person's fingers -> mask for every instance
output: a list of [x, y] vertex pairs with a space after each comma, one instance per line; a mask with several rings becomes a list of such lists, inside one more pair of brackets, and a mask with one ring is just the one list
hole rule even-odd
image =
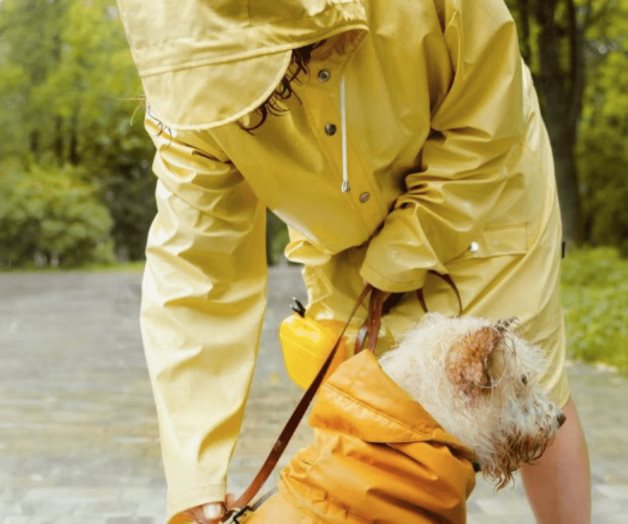
[[232, 493], [227, 493], [225, 499], [226, 506], [231, 508], [236, 500], [236, 496]]
[[225, 512], [225, 508], [223, 503], [211, 503], [203, 505], [203, 512], [204, 516], [209, 524], [218, 524]]
[[207, 520], [204, 516], [202, 507], [198, 506], [197, 507], [191, 508], [183, 512], [184, 515], [192, 519], [195, 524], [208, 524]]
[[209, 503], [201, 506], [197, 506], [182, 513], [194, 520], [194, 524], [219, 524], [225, 512], [224, 504], [219, 502], [215, 503]]

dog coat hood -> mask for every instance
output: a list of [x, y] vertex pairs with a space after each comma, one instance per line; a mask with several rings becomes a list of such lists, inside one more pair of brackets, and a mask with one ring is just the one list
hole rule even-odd
[[274, 0], [270, 2], [248, 2], [193, 0], [156, 0], [149, 3], [142, 0], [117, 0], [133, 57], [139, 71], [151, 112], [163, 123], [174, 129], [191, 129], [210, 128], [234, 121], [260, 106], [276, 88], [289, 66], [292, 49], [310, 44], [346, 31], [349, 48], [357, 46], [367, 29], [365, 9], [361, 2], [354, 0]]
[[250, 522], [333, 523], [392, 522], [401, 523], [465, 522], [465, 501], [475, 485], [472, 452], [441, 428], [436, 421], [385, 374], [371, 351], [365, 351], [341, 365], [321, 388], [310, 418], [315, 434], [315, 442], [297, 454], [282, 472], [279, 491], [252, 516]]

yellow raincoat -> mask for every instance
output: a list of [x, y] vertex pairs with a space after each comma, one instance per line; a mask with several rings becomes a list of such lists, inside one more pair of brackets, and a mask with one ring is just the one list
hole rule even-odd
[[460, 524], [466, 521], [465, 502], [475, 484], [472, 452], [440, 427], [437, 422], [382, 371], [372, 352], [366, 350], [343, 364], [322, 386], [315, 403], [310, 420], [315, 436], [314, 442], [299, 452], [282, 472], [278, 491], [246, 520], [246, 524], [361, 524], [371, 522], [395, 524], [426, 524], [441, 523]]
[[[492, 318], [520, 317], [524, 336], [545, 348], [551, 362], [542, 382], [561, 405], [568, 399], [568, 388], [563, 369], [564, 335], [558, 288], [561, 230], [551, 151], [530, 74], [520, 57], [515, 26], [503, 0], [280, 0], [269, 2], [143, 0], [118, 0], [121, 15], [150, 106], [145, 123], [157, 149], [154, 165], [158, 211], [149, 233], [141, 312], [143, 339], [157, 407], [168, 490], [168, 514], [171, 523], [187, 521], [176, 514], [191, 506], [223, 498], [228, 465], [239, 433], [257, 350], [266, 299], [264, 220], [267, 206], [289, 225], [291, 240], [285, 255], [303, 265], [309, 300], [307, 315], [317, 319], [345, 319], [365, 280], [386, 291], [408, 291], [423, 287], [429, 309], [457, 314], [457, 302], [447, 284], [426, 274], [429, 269], [450, 273], [459, 288], [467, 314]], [[289, 66], [291, 49], [324, 39], [327, 43], [314, 51], [308, 75], [302, 75], [281, 116], [272, 116], [251, 135], [236, 125], [256, 123], [251, 113], [273, 91]], [[383, 321], [379, 350], [385, 350], [422, 312], [411, 292]]]

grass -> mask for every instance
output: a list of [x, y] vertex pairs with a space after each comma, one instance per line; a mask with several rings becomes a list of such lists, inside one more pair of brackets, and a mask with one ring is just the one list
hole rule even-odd
[[0, 269], [0, 272], [7, 273], [42, 272], [63, 272], [76, 271], [99, 272], [133, 271], [142, 271], [144, 267], [144, 261], [134, 261], [136, 262], [101, 264], [86, 264], [76, 267], [52, 267], [48, 266], [44, 267], [30, 266], [26, 266], [9, 269], [5, 267]]
[[610, 248], [588, 248], [569, 253], [563, 262], [562, 273], [562, 296], [567, 325], [568, 349], [571, 356], [592, 363], [603, 363], [615, 367], [622, 373], [628, 375], [628, 260], [620, 258], [617, 250]]

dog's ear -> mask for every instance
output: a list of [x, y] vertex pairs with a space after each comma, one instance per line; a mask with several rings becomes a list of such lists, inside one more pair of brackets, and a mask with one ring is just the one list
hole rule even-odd
[[469, 399], [472, 403], [482, 395], [488, 393], [493, 384], [493, 378], [491, 374], [492, 362], [495, 350], [503, 343], [503, 333], [492, 326], [484, 326], [469, 333], [460, 338], [453, 343], [448, 353], [446, 363], [446, 370], [449, 378], [459, 391]]

